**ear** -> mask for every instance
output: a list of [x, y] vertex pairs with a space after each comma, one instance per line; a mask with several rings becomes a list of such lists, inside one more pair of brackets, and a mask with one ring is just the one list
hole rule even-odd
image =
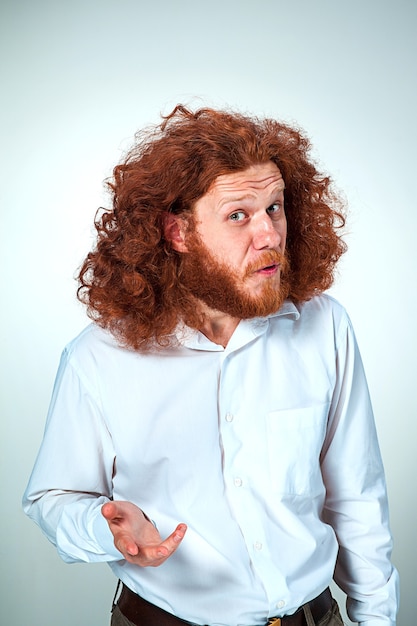
[[187, 221], [181, 216], [166, 212], [163, 216], [163, 232], [166, 240], [171, 243], [172, 248], [178, 252], [184, 253], [188, 251], [185, 241], [185, 237], [187, 228]]

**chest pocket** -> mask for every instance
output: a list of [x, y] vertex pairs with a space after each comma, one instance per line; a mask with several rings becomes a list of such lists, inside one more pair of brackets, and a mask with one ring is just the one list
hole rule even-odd
[[320, 468], [320, 453], [325, 437], [329, 403], [306, 408], [274, 411], [268, 413], [268, 445], [269, 465], [272, 490], [277, 493], [299, 495], [316, 495], [323, 489], [323, 485]]

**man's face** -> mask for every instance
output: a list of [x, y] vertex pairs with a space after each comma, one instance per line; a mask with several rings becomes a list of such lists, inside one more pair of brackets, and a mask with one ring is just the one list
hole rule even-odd
[[208, 192], [196, 202], [194, 209], [195, 230], [186, 234], [182, 281], [192, 291], [193, 295], [210, 308], [240, 319], [270, 314], [279, 308], [288, 293], [287, 283], [283, 279], [288, 263], [284, 254], [287, 230], [284, 209], [284, 182], [278, 167], [271, 162], [252, 166], [246, 170], [218, 177]]

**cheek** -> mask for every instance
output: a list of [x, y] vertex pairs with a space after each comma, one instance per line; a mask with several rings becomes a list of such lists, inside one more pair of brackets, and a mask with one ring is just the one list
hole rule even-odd
[[226, 259], [238, 259], [245, 256], [245, 251], [249, 244], [245, 237], [242, 237], [242, 233], [230, 232], [224, 233], [219, 227], [218, 229], [214, 229], [203, 238], [204, 246], [211, 251], [210, 252], [218, 257], [222, 257]]

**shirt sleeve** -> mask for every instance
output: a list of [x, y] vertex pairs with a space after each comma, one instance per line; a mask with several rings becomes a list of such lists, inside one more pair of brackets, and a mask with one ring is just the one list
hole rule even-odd
[[112, 498], [112, 476], [115, 458], [111, 437], [100, 410], [99, 402], [88, 389], [78, 373], [69, 361], [68, 353], [64, 350], [56, 378], [42, 443], [30, 480], [23, 498], [23, 509], [40, 527], [45, 535], [57, 548], [59, 555], [67, 562], [89, 562], [121, 560], [123, 556], [114, 546], [112, 534], [101, 512], [101, 506]]
[[390, 560], [392, 543], [389, 526], [387, 498], [384, 473], [366, 380], [359, 352], [350, 322], [348, 319], [338, 339], [337, 354], [337, 379], [329, 418], [328, 431], [322, 458], [322, 470], [327, 493], [323, 520], [334, 528], [339, 544], [339, 552], [334, 575], [335, 581], [347, 595], [347, 611], [351, 620], [365, 626], [395, 626], [398, 596], [398, 575]]

